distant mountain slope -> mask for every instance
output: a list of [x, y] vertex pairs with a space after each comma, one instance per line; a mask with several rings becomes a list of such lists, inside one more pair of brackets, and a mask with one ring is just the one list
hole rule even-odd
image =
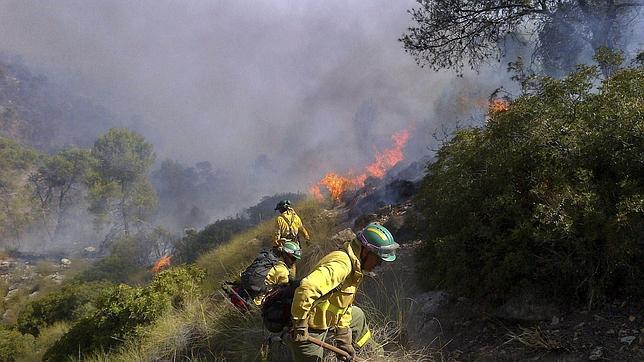
[[9, 61], [0, 55], [0, 134], [27, 145], [49, 152], [58, 150], [67, 145], [89, 146], [99, 133], [111, 127], [119, 125], [112, 114], [106, 109], [79, 95], [75, 94], [62, 86], [51, 83], [45, 76], [33, 73], [25, 66], [15, 61]]

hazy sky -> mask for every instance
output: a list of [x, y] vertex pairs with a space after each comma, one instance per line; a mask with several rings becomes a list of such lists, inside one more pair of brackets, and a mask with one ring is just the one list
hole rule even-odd
[[[46, 1], [2, 0], [0, 4], [0, 50], [22, 56], [27, 65], [42, 71], [53, 81], [64, 83], [89, 96], [123, 117], [140, 117], [145, 137], [153, 141], [160, 158], [170, 157], [186, 162], [207, 160], [230, 173], [239, 181], [239, 192], [250, 200], [269, 193], [302, 190], [329, 170], [359, 169], [369, 162], [375, 151], [390, 146], [388, 135], [415, 122], [417, 131], [407, 152], [414, 159], [428, 152], [429, 131], [443, 120], [434, 108], [439, 100], [444, 104], [448, 86], [463, 87], [468, 80], [419, 68], [397, 40], [411, 22], [406, 10], [414, 6], [415, 1], [239, 1]], [[500, 84], [489, 84], [491, 90]]]

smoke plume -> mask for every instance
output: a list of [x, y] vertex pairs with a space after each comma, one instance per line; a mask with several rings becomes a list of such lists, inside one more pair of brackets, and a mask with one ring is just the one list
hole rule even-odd
[[[263, 195], [291, 191], [304, 191], [328, 171], [360, 169], [372, 162], [374, 153], [390, 146], [390, 135], [413, 124], [415, 130], [405, 150], [407, 159], [412, 161], [428, 154], [434, 129], [455, 119], [450, 104], [454, 89], [466, 89], [472, 82], [449, 73], [430, 72], [419, 68], [403, 50], [397, 39], [410, 23], [406, 10], [414, 6], [414, 1], [271, 1], [174, 2], [170, 1], [31, 1], [17, 0], [0, 2], [0, 51], [20, 55], [29, 67], [45, 74], [52, 81], [75, 90], [110, 110], [122, 123], [140, 132], [154, 144], [159, 160], [170, 158], [190, 164], [205, 160], [224, 173], [230, 185], [221, 189], [234, 199], [229, 205], [218, 205], [221, 213], [230, 213], [254, 203]], [[498, 76], [482, 78], [473, 83], [492, 91], [504, 80]]]

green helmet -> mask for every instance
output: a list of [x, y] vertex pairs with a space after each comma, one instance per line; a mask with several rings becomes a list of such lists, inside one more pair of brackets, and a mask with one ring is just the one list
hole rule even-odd
[[361, 244], [370, 251], [376, 254], [384, 261], [392, 261], [396, 260], [396, 250], [400, 246], [395, 242], [391, 233], [383, 226], [375, 222], [373, 222], [368, 224], [365, 228], [358, 232], [357, 237]]
[[296, 260], [300, 260], [301, 258], [301, 250], [300, 246], [296, 243], [291, 241], [287, 241], [282, 245], [281, 250], [283, 252], [293, 256]]
[[284, 210], [290, 207], [291, 205], [291, 201], [289, 200], [283, 200], [279, 201], [274, 210]]

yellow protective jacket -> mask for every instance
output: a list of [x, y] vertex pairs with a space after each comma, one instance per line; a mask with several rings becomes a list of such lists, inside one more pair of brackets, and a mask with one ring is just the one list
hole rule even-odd
[[[288, 283], [289, 281], [290, 272], [288, 266], [284, 262], [280, 260], [271, 268], [267, 274], [264, 282], [268, 287], [272, 287]], [[265, 294], [257, 295], [253, 300], [254, 303], [259, 306], [262, 302], [262, 300]]]
[[363, 279], [359, 257], [361, 246], [355, 239], [354, 241], [345, 243], [342, 250], [334, 251], [322, 258], [312, 272], [302, 280], [300, 286], [296, 289], [291, 309], [292, 319], [297, 320], [303, 320], [308, 318], [308, 324], [310, 329], [325, 330], [332, 327], [349, 327], [351, 320], [351, 309], [357, 290]]
[[295, 238], [297, 243], [299, 241], [295, 237], [300, 235], [309, 241], [310, 237], [300, 218], [291, 207], [290, 208], [276, 217], [275, 230], [273, 237], [273, 246], [278, 247], [282, 245], [279, 239], [284, 238], [290, 239]]

